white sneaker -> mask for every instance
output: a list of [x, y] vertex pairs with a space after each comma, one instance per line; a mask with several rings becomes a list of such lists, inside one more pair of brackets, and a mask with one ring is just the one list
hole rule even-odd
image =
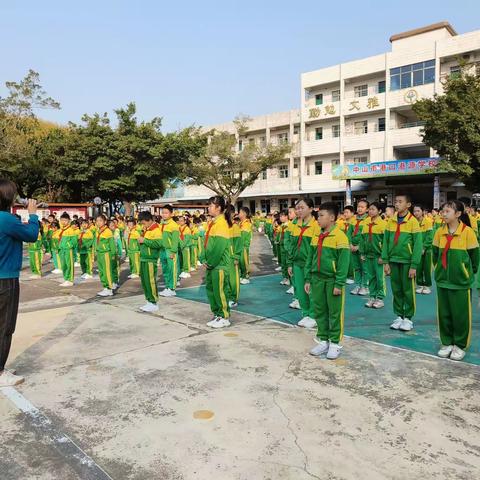
[[200, 267], [202, 266], [202, 263], [199, 261], [197, 261], [197, 266]]
[[74, 267], [80, 267], [81, 266], [79, 262], [75, 262], [74, 265]]
[[229, 327], [231, 324], [229, 320], [221, 317], [217, 317], [214, 321], [210, 322], [209, 321], [210, 325], [209, 326], [216, 329], [219, 328]]
[[379, 299], [377, 299], [373, 302], [372, 306], [373, 308], [378, 309], [382, 308], [384, 307], [384, 303], [383, 300]]
[[460, 361], [463, 359], [466, 353], [466, 352], [457, 346], [455, 344], [451, 353], [450, 358], [451, 360]]
[[279, 266], [275, 268], [275, 272], [276, 270], [277, 272], [282, 270], [282, 268], [283, 267]]
[[188, 272], [181, 272], [179, 276], [179, 278], [183, 279], [188, 278], [191, 276]]
[[176, 296], [176, 294], [175, 290], [174, 290], [167, 288], [160, 292], [160, 296], [167, 297], [171, 297]]
[[354, 279], [347, 279], [346, 282], [346, 284], [353, 284], [355, 283]]
[[409, 331], [413, 329], [413, 323], [410, 319], [406, 318], [405, 317], [399, 327], [399, 330], [404, 331]]
[[57, 268], [58, 269], [54, 269], [50, 272], [53, 274], [61, 274], [62, 272], [62, 270]]
[[438, 356], [442, 358], [446, 358], [450, 357], [450, 353], [451, 354], [454, 347], [453, 345], [447, 345], [449, 346], [442, 345], [442, 346], [440, 349], [437, 353]]
[[139, 275], [137, 274], [131, 274], [126, 278], [133, 279], [139, 278]]
[[430, 294], [431, 294], [431, 289], [428, 287], [423, 287], [423, 291], [422, 293], [427, 295]]
[[0, 388], [3, 387], [10, 387], [18, 385], [24, 382], [24, 377], [13, 374], [12, 372], [8, 370], [4, 370], [2, 374], [0, 376]]
[[113, 290], [117, 290], [119, 287], [120, 286], [116, 283], [114, 283], [113, 282], [112, 287]]
[[395, 330], [399, 330], [401, 323], [402, 325], [403, 319], [403, 318], [399, 316], [395, 319], [395, 320], [390, 326], [390, 328]]
[[317, 325], [316, 321], [310, 317], [309, 316], [305, 316], [307, 317], [304, 317], [299, 321], [297, 325], [306, 328], [315, 328]]
[[229, 302], [229, 306], [230, 308], [234, 308], [238, 306], [238, 303], [230, 300]]
[[284, 278], [284, 280], [283, 278], [280, 282], [280, 285], [289, 285], [289, 280]]
[[294, 292], [294, 288], [292, 285], [286, 292], [286, 294], [292, 294], [293, 296]]
[[29, 278], [31, 280], [39, 279], [42, 278], [41, 275], [36, 274], [32, 274]]
[[240, 283], [244, 285], [246, 284], [250, 284], [250, 280], [246, 278], [242, 278], [240, 281]]
[[358, 295], [360, 291], [360, 286], [357, 286], [353, 288], [350, 292], [350, 294], [354, 295]]
[[220, 318], [216, 316], [210, 321], [206, 323], [208, 324], [205, 324], [210, 327], [216, 322], [217, 318]]
[[86, 280], [92, 279], [93, 277], [93, 276], [87, 273], [86, 272], [83, 276], [82, 274], [82, 278]]
[[72, 287], [74, 285], [73, 282], [69, 281], [65, 281], [58, 286], [63, 287]]
[[370, 308], [372, 308], [374, 303], [375, 303], [375, 299], [371, 298], [365, 303], [365, 307]]
[[190, 270], [190, 272], [194, 272], [197, 270], [193, 267], [191, 267]]
[[106, 288], [103, 289], [103, 290], [97, 293], [97, 297], [98, 296], [104, 297], [113, 296], [113, 290]]
[[299, 302], [296, 298], [295, 300], [292, 301], [289, 305], [290, 308], [295, 309], [301, 309]]
[[369, 289], [365, 287], [361, 287], [358, 292], [358, 295], [363, 296], [369, 295]]
[[423, 292], [424, 287], [422, 286], [420, 286], [416, 288], [416, 293], [420, 294], [424, 293]]
[[327, 359], [328, 359], [332, 360], [337, 359], [340, 354], [342, 348], [340, 345], [330, 342], [327, 354]]
[[327, 341], [320, 341], [316, 346], [311, 349], [309, 353], [313, 356], [320, 356], [327, 353], [329, 349], [329, 342]]
[[146, 302], [148, 303], [141, 307], [140, 308], [141, 311], [150, 313], [151, 312], [157, 312], [159, 309], [158, 305], [156, 303]]

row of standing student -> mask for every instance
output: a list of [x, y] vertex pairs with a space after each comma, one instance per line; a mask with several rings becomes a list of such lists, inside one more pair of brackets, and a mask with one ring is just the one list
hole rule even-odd
[[[472, 308], [471, 291], [474, 286], [479, 260], [477, 217], [467, 213], [463, 203], [456, 201], [447, 202], [441, 209], [440, 218], [430, 219], [423, 208], [417, 204], [411, 213], [412, 204], [409, 195], [396, 195], [395, 213], [384, 219], [380, 204], [360, 200], [356, 215], [349, 216], [353, 209], [346, 207], [344, 218], [339, 218], [336, 204], [325, 203], [319, 208], [317, 221], [311, 198], [302, 199], [287, 211], [280, 212], [269, 235], [268, 218], [265, 227], [266, 234], [271, 237], [283, 276], [281, 284], [293, 286], [289, 290], [295, 297], [290, 306], [302, 310], [302, 318], [297, 325], [308, 328], [317, 328], [318, 345], [311, 350], [312, 355], [327, 354], [327, 358], [337, 358], [341, 349], [340, 343], [343, 333], [345, 284], [356, 283], [350, 294], [370, 297], [364, 306], [371, 308], [382, 308], [386, 292], [385, 275], [390, 275], [393, 300], [393, 309], [396, 317], [389, 328], [406, 332], [412, 330], [416, 306], [415, 293], [428, 294], [432, 285], [431, 272], [434, 267], [437, 292], [439, 332], [442, 346], [438, 352], [438, 356], [461, 360], [471, 341]], [[475, 284], [480, 289], [480, 273]]]

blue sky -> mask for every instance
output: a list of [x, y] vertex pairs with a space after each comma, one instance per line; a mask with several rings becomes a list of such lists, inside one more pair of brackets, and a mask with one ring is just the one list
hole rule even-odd
[[300, 73], [335, 64], [384, 52], [390, 48], [389, 38], [392, 34], [447, 19], [460, 34], [480, 28], [480, 2], [476, 0], [460, 0], [449, 2], [423, 0], [394, 2], [361, 0], [341, 2], [264, 0], [223, 1], [83, 0], [79, 2], [27, 0], [0, 4], [0, 94], [4, 94], [3, 83], [8, 80], [20, 80], [31, 67], [40, 73], [43, 86], [63, 106], [60, 111], [42, 112], [42, 117], [56, 122], [79, 121], [83, 113], [108, 112], [131, 101], [136, 101], [139, 118], [163, 117], [164, 130], [170, 130], [194, 124], [205, 125], [229, 121], [238, 113], [255, 115], [298, 108]]

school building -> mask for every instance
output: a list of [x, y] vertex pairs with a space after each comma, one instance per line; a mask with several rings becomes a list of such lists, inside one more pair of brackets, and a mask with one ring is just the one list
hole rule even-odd
[[[239, 204], [248, 206], [254, 211], [267, 212], [284, 208], [301, 196], [308, 196], [314, 199], [316, 205], [326, 201], [335, 201], [342, 205], [363, 198], [391, 203], [396, 191], [409, 191], [415, 200], [431, 207], [450, 199], [471, 196], [462, 183], [450, 175], [434, 172], [439, 160], [434, 151], [422, 143], [420, 134], [422, 124], [413, 111], [412, 104], [419, 99], [432, 97], [436, 93], [442, 94], [442, 85], [446, 78], [459, 73], [460, 63], [464, 63], [471, 72], [480, 75], [480, 30], [459, 35], [448, 22], [443, 22], [390, 36], [391, 49], [386, 53], [301, 74], [301, 109], [264, 115], [251, 119], [248, 134], [238, 138], [237, 148], [242, 149], [247, 142], [255, 142], [259, 144], [289, 142], [292, 148], [284, 162], [268, 170], [240, 196]], [[166, 202], [203, 204], [213, 193], [205, 187], [178, 184], [154, 202]], [[235, 133], [233, 122], [208, 127]]]

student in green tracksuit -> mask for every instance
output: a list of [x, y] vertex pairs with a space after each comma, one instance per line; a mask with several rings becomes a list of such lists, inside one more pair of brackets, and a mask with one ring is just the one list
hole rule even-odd
[[412, 319], [415, 313], [416, 304], [415, 293], [415, 279], [417, 270], [421, 260], [422, 250], [422, 233], [417, 220], [410, 212], [411, 204], [411, 197], [407, 194], [397, 194], [395, 198], [396, 215], [387, 222], [382, 250], [382, 258], [385, 274], [391, 276], [391, 285], [393, 297], [393, 309], [397, 317], [390, 327], [395, 330], [410, 331], [413, 327]]
[[99, 273], [100, 281], [104, 289], [96, 294], [99, 296], [105, 297], [113, 295], [114, 285], [112, 270], [112, 265], [116, 260], [117, 250], [113, 234], [110, 228], [108, 228], [106, 216], [102, 214], [96, 217], [97, 234], [95, 241], [95, 251], [97, 255], [97, 264]]
[[[243, 251], [239, 261], [240, 273], [240, 284], [250, 284], [250, 247], [253, 233], [251, 220], [250, 219], [250, 211], [248, 207], [242, 207], [239, 209], [238, 216], [240, 221], [239, 226], [241, 231]], [[271, 240], [273, 243], [273, 236]]]
[[198, 265], [199, 252], [198, 247], [199, 235], [199, 231], [195, 223], [189, 222], [189, 227], [191, 231], [190, 254], [190, 271], [194, 271], [197, 269]]
[[209, 199], [208, 213], [213, 218], [209, 223], [206, 231], [204, 244], [205, 254], [206, 276], [205, 280], [207, 295], [214, 318], [206, 325], [212, 328], [221, 328], [230, 326], [230, 309], [228, 301], [229, 295], [229, 277], [230, 267], [232, 259], [231, 254], [231, 245], [230, 228], [232, 224], [230, 216], [230, 212], [223, 197], [215, 196]]
[[290, 286], [290, 278], [288, 272], [287, 255], [287, 251], [285, 245], [285, 236], [289, 226], [289, 219], [287, 210], [282, 210], [279, 215], [280, 227], [279, 225], [278, 240], [279, 240], [278, 247], [280, 256], [279, 261], [281, 269], [282, 277], [280, 284]]
[[350, 248], [348, 238], [336, 224], [338, 213], [338, 206], [332, 202], [321, 204], [318, 213], [318, 224], [320, 228], [311, 239], [305, 264], [305, 292], [310, 295], [312, 308], [311, 313], [316, 322], [318, 344], [310, 350], [310, 354], [316, 356], [326, 354], [328, 359], [335, 359], [339, 356], [341, 348], [340, 343], [343, 337], [344, 323], [345, 285], [349, 267]]
[[294, 299], [289, 306], [292, 308], [296, 308], [300, 309], [300, 306], [298, 300], [295, 295], [295, 291], [294, 282], [291, 274], [288, 268], [288, 260], [293, 248], [295, 246], [292, 241], [292, 230], [294, 226], [297, 222], [296, 214], [296, 210], [295, 206], [288, 207], [288, 222], [287, 227], [284, 234], [283, 246], [285, 250], [285, 260], [286, 264], [287, 272], [290, 282], [290, 288], [285, 292], [293, 295]]
[[78, 250], [80, 258], [80, 264], [82, 272], [81, 278], [86, 279], [91, 279], [93, 270], [93, 258], [92, 254], [94, 241], [94, 237], [92, 231], [90, 230], [88, 220], [82, 220], [80, 232], [78, 238]]
[[59, 242], [60, 226], [57, 221], [53, 221], [50, 228], [52, 232], [50, 244], [50, 248], [52, 255], [53, 265], [54, 263], [54, 268], [51, 273], [54, 274], [58, 274], [62, 273], [61, 268], [61, 262], [59, 254]]
[[423, 294], [431, 294], [432, 278], [432, 244], [434, 231], [433, 230], [433, 223], [432, 219], [426, 216], [423, 206], [416, 204], [413, 209], [413, 213], [419, 224], [422, 234], [422, 243], [423, 247], [421, 259], [417, 272], [416, 279], [417, 286], [416, 293]]
[[[229, 307], [236, 307], [238, 303], [240, 291], [240, 272], [239, 265], [241, 257], [243, 253], [243, 239], [239, 225], [240, 221], [239, 217], [237, 215], [229, 229], [231, 240], [231, 258], [229, 274]], [[230, 215], [234, 214], [234, 208], [231, 206]]]
[[39, 221], [39, 232], [37, 240], [35, 242], [29, 243], [27, 248], [29, 254], [30, 268], [32, 272], [30, 279], [36, 279], [41, 278], [42, 274], [42, 269], [43, 253], [42, 248], [44, 244], [44, 239], [42, 235], [42, 226]]
[[382, 208], [380, 202], [374, 202], [370, 204], [368, 212], [369, 216], [363, 225], [362, 234], [360, 245], [360, 251], [361, 259], [365, 264], [367, 275], [369, 294], [370, 297], [365, 306], [369, 308], [384, 308], [384, 300], [386, 293], [384, 268], [381, 256], [385, 229], [387, 222], [381, 218]]
[[49, 220], [45, 218], [43, 219], [42, 220], [41, 227], [40, 231], [42, 236], [42, 243], [45, 254], [51, 254], [51, 236], [53, 232], [51, 231]]
[[472, 306], [471, 291], [475, 282], [475, 275], [479, 268], [480, 255], [478, 241], [474, 232], [469, 226], [470, 220], [464, 209], [464, 205], [456, 200], [447, 202], [443, 207], [442, 214], [446, 224], [436, 231], [433, 241], [433, 261], [435, 265], [435, 279], [437, 287], [437, 306], [439, 331], [442, 347], [438, 352], [438, 356], [458, 361], [462, 360], [471, 342], [472, 326]]
[[197, 227], [198, 231], [197, 250], [198, 248], [198, 257], [197, 268], [199, 265], [199, 263], [202, 264], [204, 260], [204, 248], [203, 248], [205, 233], [205, 227], [204, 222], [206, 218], [203, 214], [199, 217], [195, 217], [193, 220], [194, 225]]
[[160, 260], [164, 277], [165, 289], [160, 294], [160, 296], [176, 296], [175, 290], [177, 285], [178, 273], [178, 266], [177, 262], [179, 243], [179, 225], [172, 219], [173, 211], [173, 207], [170, 205], [165, 205], [162, 209], [162, 221], [160, 226], [162, 234], [162, 247], [160, 250]]
[[163, 244], [162, 237], [163, 236], [161, 228], [155, 221], [151, 213], [147, 211], [139, 212], [138, 220], [143, 226], [143, 235], [139, 237], [138, 242], [140, 246], [140, 275], [142, 286], [147, 302], [144, 306], [139, 309], [146, 312], [154, 312], [158, 311], [157, 269], [158, 261]]
[[188, 220], [185, 216], [181, 216], [178, 218], [179, 232], [179, 248], [178, 250], [181, 261], [180, 262], [180, 268], [181, 272], [179, 276], [181, 278], [190, 278], [191, 276], [190, 272], [192, 263], [191, 262], [192, 258], [191, 254], [192, 238], [192, 232], [189, 226]]
[[120, 232], [117, 226], [117, 222], [112, 219], [108, 223], [108, 227], [112, 232], [115, 244], [115, 255], [113, 256], [111, 265], [112, 271], [113, 289], [115, 290], [119, 287], [120, 264], [120, 259], [123, 253], [122, 249], [122, 245], [121, 241]]
[[77, 229], [71, 226], [70, 216], [65, 211], [60, 217], [60, 223], [61, 227], [59, 235], [59, 253], [64, 281], [60, 286], [63, 287], [69, 287], [73, 286], [74, 274], [74, 253], [77, 247], [78, 243]]
[[[312, 237], [318, 233], [319, 227], [313, 215], [313, 210], [314, 204], [312, 199], [308, 198], [304, 198], [297, 201], [296, 206], [297, 223], [292, 223], [291, 230], [291, 248], [287, 255], [288, 273], [293, 278], [295, 294], [302, 312], [302, 318], [297, 325], [307, 328], [314, 328], [316, 325], [313, 315], [309, 297], [304, 288], [305, 282], [305, 275], [304, 271]], [[291, 305], [292, 308], [296, 308]]]
[[350, 243], [350, 249], [352, 254], [351, 259], [354, 273], [355, 287], [349, 292], [353, 295], [360, 295], [365, 296], [369, 294], [368, 289], [368, 283], [366, 267], [366, 263], [361, 261], [359, 249], [362, 236], [363, 226], [368, 218], [368, 214], [369, 202], [366, 200], [360, 200], [357, 205], [357, 214], [351, 221], [349, 226], [347, 235]]
[[131, 274], [127, 277], [131, 279], [139, 278], [140, 274], [140, 246], [138, 240], [143, 230], [142, 226], [137, 224], [134, 218], [128, 218], [127, 223], [127, 228], [125, 231], [125, 244], [128, 257], [129, 261], [130, 273]]

